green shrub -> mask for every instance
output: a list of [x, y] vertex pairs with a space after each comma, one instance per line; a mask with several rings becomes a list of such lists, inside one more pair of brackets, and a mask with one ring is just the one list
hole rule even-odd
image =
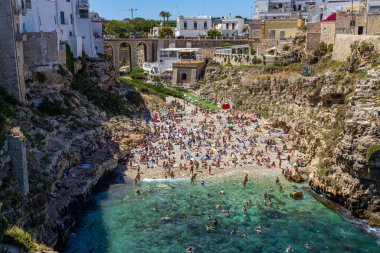
[[14, 245], [21, 248], [25, 250], [33, 251], [37, 251], [38, 248], [30, 234], [17, 227], [11, 227], [6, 231], [4, 239], [4, 242], [7, 243]]
[[69, 45], [66, 44], [66, 66], [69, 71], [70, 71], [73, 75], [75, 71], [75, 67], [74, 63], [75, 61], [74, 56], [71, 50]]
[[4, 238], [4, 242], [9, 244], [14, 245], [24, 250], [32, 251], [36, 251], [45, 250], [51, 251], [52, 249], [42, 244], [37, 244], [30, 234], [15, 226], [14, 226], [6, 230], [6, 232]]
[[6, 230], [7, 230], [8, 226], [8, 224], [7, 220], [4, 216], [0, 215], [0, 243], [1, 243]]
[[66, 69], [64, 69], [62, 65], [58, 65], [58, 69], [57, 73], [61, 75], [62, 76], [67, 76], [68, 73]]
[[136, 67], [134, 68], [133, 68], [129, 74], [129, 77], [133, 78], [131, 79], [140, 80], [145, 80], [147, 79], [146, 74], [145, 74], [143, 69], [140, 67]]
[[290, 45], [286, 44], [285, 44], [282, 49], [284, 51], [289, 51], [290, 49]]
[[40, 83], [44, 83], [46, 81], [46, 77], [44, 73], [42, 72], [37, 72], [35, 73], [37, 81]]
[[97, 83], [90, 79], [77, 73], [74, 78], [73, 82], [71, 83], [71, 87], [76, 90], [77, 90], [82, 94], [88, 98], [92, 103], [105, 111], [110, 114], [115, 115], [125, 115], [130, 116], [131, 113], [125, 104], [125, 102], [121, 96], [117, 92], [113, 92], [109, 90], [105, 90], [100, 87]]
[[46, 96], [38, 106], [37, 109], [42, 112], [46, 114], [51, 116], [55, 116], [64, 115], [68, 113], [68, 108], [64, 106], [64, 105], [61, 101], [53, 100], [47, 97]]
[[328, 44], [327, 48], [327, 52], [330, 53], [334, 52], [333, 51], [333, 49], [334, 45], [332, 44]]
[[2, 148], [5, 142], [5, 134], [7, 130], [7, 126], [9, 125], [9, 121], [14, 115], [14, 111], [16, 103], [16, 101], [9, 96], [8, 95], [3, 89], [0, 89], [0, 140], [0, 149]]
[[378, 151], [380, 151], [380, 145], [371, 145], [367, 150], [366, 161], [369, 162], [370, 157], [371, 159], [372, 154], [373, 154]]

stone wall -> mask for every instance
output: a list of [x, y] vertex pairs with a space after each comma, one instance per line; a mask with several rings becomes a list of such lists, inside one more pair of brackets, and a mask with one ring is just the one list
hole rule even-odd
[[24, 60], [24, 71], [33, 71], [33, 68], [40, 66], [47, 66], [47, 65], [51, 66], [55, 64], [62, 64], [65, 62], [60, 62], [57, 43], [57, 36], [56, 32], [48, 32], [44, 33], [25, 33], [26, 41], [23, 42]]
[[357, 41], [362, 42], [364, 41], [373, 43], [376, 51], [380, 51], [380, 36], [362, 35], [353, 35], [341, 34], [337, 34], [335, 38], [335, 40], [332, 59], [338, 61], [346, 61], [347, 59], [351, 54], [351, 49], [350, 47], [353, 42]]
[[380, 13], [367, 13], [367, 34], [370, 35], [380, 35]]
[[8, 137], [8, 153], [11, 158], [11, 162], [13, 170], [13, 173], [20, 188], [23, 196], [26, 196], [29, 192], [28, 170], [27, 170], [26, 147], [24, 139], [25, 139], [24, 135], [21, 132], [19, 128], [13, 128], [10, 135]]
[[308, 32], [306, 36], [306, 51], [309, 52], [310, 52], [320, 43], [321, 39], [321, 33], [317, 32], [314, 33]]
[[334, 44], [335, 38], [335, 22], [321, 22], [321, 36], [320, 41], [326, 43], [327, 45], [330, 44]]
[[19, 69], [19, 65], [22, 61], [22, 57], [17, 54], [16, 47], [16, 40], [14, 32], [15, 31], [14, 27], [13, 12], [11, 0], [2, 0], [0, 3], [0, 68], [0, 75], [1, 79], [0, 83], [0, 87], [4, 88], [11, 96], [23, 104], [25, 100], [25, 86], [24, 82], [20, 81]]

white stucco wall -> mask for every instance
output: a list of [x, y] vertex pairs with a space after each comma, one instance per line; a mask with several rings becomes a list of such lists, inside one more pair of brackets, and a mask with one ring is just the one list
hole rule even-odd
[[[178, 36], [191, 37], [205, 36], [207, 35], [207, 31], [211, 29], [212, 27], [212, 22], [211, 17], [179, 17], [177, 20], [177, 26], [175, 30], [175, 36], [178, 37]], [[185, 23], [187, 23], [187, 29], [185, 29]], [[195, 28], [194, 22], [195, 23], [197, 23], [197, 27]], [[204, 25], [205, 23], [207, 24], [207, 28], [206, 29]]]

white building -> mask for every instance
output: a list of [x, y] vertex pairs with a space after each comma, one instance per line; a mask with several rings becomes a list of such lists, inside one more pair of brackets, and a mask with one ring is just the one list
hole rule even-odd
[[[322, 19], [327, 17], [334, 12], [341, 10], [347, 10], [354, 6], [354, 10], [358, 10], [361, 4], [359, 0], [290, 0], [255, 0], [255, 7], [253, 19], [276, 19], [301, 18], [306, 19], [310, 22], [318, 22]], [[367, 0], [367, 6], [368, 10], [376, 11], [376, 10], [380, 11], [380, 0]]]
[[222, 22], [216, 26], [216, 29], [225, 37], [230, 37], [243, 36], [244, 24], [244, 19], [242, 18], [224, 18], [220, 21]]
[[22, 33], [29, 32], [57, 32], [58, 46], [65, 43], [69, 45], [76, 58], [82, 56], [82, 52], [91, 57], [97, 57], [97, 53], [93, 31], [93, 27], [89, 12], [89, 5], [88, 0], [16, 0], [18, 3], [19, 16], [17, 25], [17, 30]]
[[177, 26], [175, 30], [175, 36], [178, 37], [193, 38], [201, 36], [207, 36], [207, 32], [212, 28], [212, 20], [211, 16], [186, 17], [181, 16], [177, 18]]
[[[172, 67], [173, 63], [176, 63], [183, 59], [183, 55], [186, 55], [186, 53], [192, 53], [192, 58], [193, 56], [194, 60], [201, 61], [203, 60], [201, 50], [200, 48], [163, 48], [165, 49], [160, 49], [158, 53], [158, 62], [154, 63], [144, 63], [142, 68], [150, 73], [151, 72], [162, 73], [166, 71], [172, 71]], [[152, 71], [153, 68], [157, 68], [156, 69]]]
[[380, 12], [380, 0], [367, 0], [367, 12], [376, 13], [376, 12]]
[[94, 12], [90, 12], [90, 17], [92, 26], [92, 30], [95, 42], [95, 49], [97, 53], [104, 54], [104, 42], [102, 32], [103, 32], [102, 28], [103, 30], [102, 20], [98, 13]]

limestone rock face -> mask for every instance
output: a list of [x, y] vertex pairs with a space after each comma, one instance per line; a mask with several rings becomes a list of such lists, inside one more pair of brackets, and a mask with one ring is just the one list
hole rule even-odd
[[[128, 154], [129, 148], [142, 140], [146, 129], [141, 121], [132, 119], [148, 112], [140, 93], [130, 87], [124, 87], [119, 84], [114, 71], [109, 63], [100, 61], [87, 62], [89, 78], [103, 89], [120, 95], [131, 113], [130, 115], [114, 116], [103, 110], [83, 94], [69, 87], [73, 77], [69, 72], [63, 76], [59, 73], [45, 73], [46, 80], [42, 83], [33, 79], [33, 74], [29, 75], [28, 90], [28, 97], [29, 105], [17, 108], [17, 116], [12, 122], [12, 126], [17, 126], [25, 133], [30, 192], [24, 199], [20, 194], [16, 184], [12, 178], [10, 162], [6, 146], [0, 150], [0, 201], [2, 205], [2, 212], [12, 224], [16, 224], [32, 234], [39, 241], [51, 246], [55, 246], [61, 244], [68, 238], [70, 230], [75, 224], [76, 215], [85, 205], [97, 183], [108, 173], [118, 167], [118, 158], [123, 158]], [[93, 168], [88, 170], [80, 170], [73, 166], [78, 159], [93, 163]], [[76, 68], [81, 69], [80, 63], [76, 63]]]
[[[265, 117], [269, 117], [276, 126], [288, 131], [293, 142], [293, 147], [306, 154], [310, 162], [308, 166], [310, 186], [316, 191], [322, 193], [330, 199], [348, 208], [356, 216], [370, 218], [369, 212], [376, 213], [380, 212], [380, 169], [369, 166], [367, 159], [367, 151], [371, 146], [380, 144], [380, 118], [377, 114], [380, 110], [379, 96], [380, 92], [380, 69], [369, 66], [362, 66], [359, 74], [351, 73], [342, 67], [336, 69], [323, 72], [312, 77], [301, 76], [297, 71], [284, 71], [279, 68], [265, 68], [233, 67], [212, 65], [206, 69], [205, 82], [198, 91], [200, 95], [218, 103], [233, 102], [236, 107], [247, 111], [259, 113]], [[371, 224], [377, 219], [371, 218]]]

